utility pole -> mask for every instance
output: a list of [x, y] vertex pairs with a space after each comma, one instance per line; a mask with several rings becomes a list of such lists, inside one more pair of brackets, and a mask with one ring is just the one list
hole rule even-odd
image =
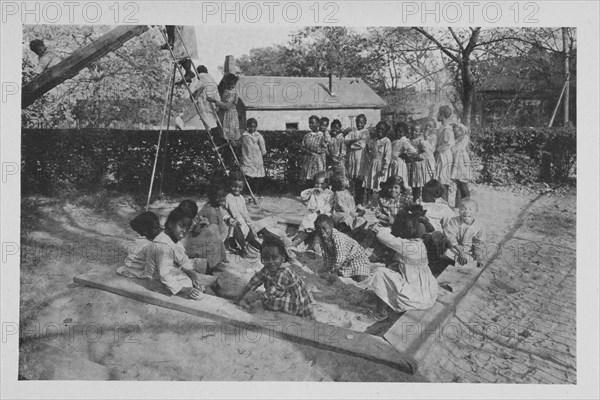
[[570, 100], [569, 91], [569, 87], [570, 73], [569, 69], [570, 55], [568, 44], [568, 32], [566, 27], [562, 27], [562, 32], [563, 48], [564, 56], [565, 62], [564, 60], [565, 85], [564, 113], [564, 125], [567, 126], [569, 125], [569, 98]]

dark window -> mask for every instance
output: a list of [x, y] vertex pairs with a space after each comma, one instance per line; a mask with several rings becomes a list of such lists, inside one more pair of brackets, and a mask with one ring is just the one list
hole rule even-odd
[[298, 130], [299, 125], [296, 121], [296, 123], [286, 123], [286, 130]]

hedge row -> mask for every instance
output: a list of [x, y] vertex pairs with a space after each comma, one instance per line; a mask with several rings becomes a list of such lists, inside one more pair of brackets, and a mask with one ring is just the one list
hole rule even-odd
[[532, 128], [474, 129], [471, 135], [472, 151], [481, 158], [482, 167], [479, 180], [484, 182], [503, 185], [512, 183], [527, 184], [538, 182], [544, 182], [559, 184], [566, 182], [575, 171], [576, 155], [577, 150], [576, 141], [576, 131], [574, 127], [559, 128]]
[[[150, 182], [159, 135], [159, 131], [130, 131], [86, 129], [82, 130], [22, 130], [22, 189], [24, 193], [51, 193], [55, 191], [91, 189], [109, 185], [115, 189], [130, 192], [146, 191]], [[202, 187], [215, 182], [222, 182], [225, 173], [205, 131], [169, 131], [168, 138], [163, 134], [155, 178], [155, 186], [161, 183], [163, 159], [167, 147], [163, 186], [163, 193], [198, 193]], [[272, 132], [263, 132], [269, 151], [264, 161], [269, 177], [276, 181], [292, 183], [297, 182], [300, 165], [300, 144], [304, 133]], [[227, 166], [234, 166], [233, 157], [227, 147], [221, 150]]]
[[[111, 186], [115, 189], [130, 192], [143, 192], [147, 190], [151, 177], [159, 131], [84, 130], [22, 130], [22, 189], [24, 193], [51, 193], [57, 190], [80, 190]], [[497, 184], [519, 183], [526, 184], [542, 180], [557, 183], [565, 181], [574, 166], [576, 158], [576, 137], [574, 128], [474, 130], [472, 134], [472, 150], [481, 160], [480, 180]], [[205, 132], [197, 131], [170, 131], [168, 137], [168, 146], [163, 192], [184, 194], [200, 192], [201, 187], [211, 183], [222, 182], [224, 172]], [[301, 166], [300, 146], [304, 132], [269, 131], [263, 132], [268, 150], [265, 161], [268, 178], [280, 188], [297, 183]], [[154, 185], [160, 184], [165, 145], [161, 149]], [[227, 149], [225, 156], [226, 165], [233, 165], [231, 155]]]

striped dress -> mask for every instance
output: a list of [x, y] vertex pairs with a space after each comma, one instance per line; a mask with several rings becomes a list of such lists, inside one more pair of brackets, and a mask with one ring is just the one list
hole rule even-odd
[[331, 138], [328, 145], [328, 155], [330, 159], [331, 171], [332, 175], [337, 175], [342, 177], [346, 177], [345, 159], [346, 155], [346, 145], [344, 136], [341, 133], [336, 136]]
[[322, 132], [309, 132], [304, 136], [302, 146], [306, 153], [304, 157], [302, 168], [302, 174], [301, 178], [307, 180], [313, 179], [314, 176], [317, 172], [326, 171], [326, 138]]
[[237, 110], [238, 94], [236, 90], [227, 89], [223, 94], [222, 99], [223, 102], [227, 107], [224, 112], [222, 120], [223, 134], [225, 139], [228, 139], [234, 141], [239, 141], [241, 136], [240, 134], [238, 114]]

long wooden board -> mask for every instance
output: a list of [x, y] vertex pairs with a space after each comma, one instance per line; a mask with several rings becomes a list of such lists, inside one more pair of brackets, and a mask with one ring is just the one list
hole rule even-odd
[[433, 343], [429, 339], [433, 337], [437, 340], [444, 340], [453, 334], [451, 326], [444, 326], [449, 316], [453, 315], [457, 305], [473, 285], [483, 270], [476, 267], [449, 266], [437, 279], [439, 288], [437, 300], [433, 307], [427, 310], [414, 310], [404, 313], [388, 331], [384, 334], [384, 338], [398, 351], [413, 359], [419, 359], [427, 349], [425, 343]]
[[76, 75], [82, 70], [105, 55], [121, 47], [124, 43], [133, 38], [138, 36], [148, 30], [147, 25], [131, 26], [124, 25], [115, 28], [88, 45], [75, 51], [69, 56], [56, 65], [47, 69], [23, 87], [22, 100], [22, 108], [26, 108], [42, 95], [66, 80], [71, 78]]
[[252, 331], [252, 338], [260, 334], [263, 338], [278, 338], [310, 345], [316, 347], [358, 357], [393, 367], [411, 375], [416, 368], [413, 360], [408, 359], [398, 352], [383, 338], [277, 312], [267, 313], [268, 317], [251, 314], [226, 299], [208, 295], [203, 295], [200, 300], [192, 300], [169, 295], [148, 289], [137, 280], [120, 277], [112, 271], [90, 274], [73, 278], [76, 283], [103, 290], [151, 304], [222, 322], [234, 329], [246, 329]]

